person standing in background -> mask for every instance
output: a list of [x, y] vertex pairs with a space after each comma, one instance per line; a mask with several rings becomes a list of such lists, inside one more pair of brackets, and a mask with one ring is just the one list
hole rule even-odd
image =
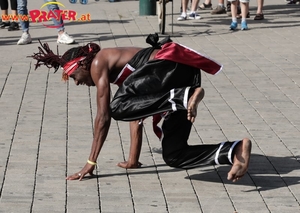
[[[241, 11], [242, 17], [241, 26], [241, 30], [247, 30], [248, 28], [246, 20], [247, 15], [249, 11], [249, 0], [240, 0]], [[236, 30], [238, 25], [237, 20], [238, 1], [239, 0], [230, 0], [231, 4], [231, 8], [232, 20], [230, 27], [230, 30]]]
[[[65, 32], [64, 22], [61, 18], [58, 20], [54, 18], [52, 18], [53, 23], [57, 28], [58, 34], [57, 43], [64, 44], [71, 44], [75, 42], [75, 40]], [[21, 37], [17, 43], [18, 45], [22, 45], [29, 44], [33, 41], [29, 32], [29, 22], [28, 20], [24, 21], [20, 20], [21, 27], [23, 32]], [[28, 16], [27, 1], [28, 0], [17, 0], [18, 7], [18, 12], [21, 16], [22, 15]], [[59, 8], [57, 4], [53, 3], [54, 4], [48, 4], [47, 6], [49, 10], [56, 11], [54, 10], [59, 10]], [[56, 2], [56, 0], [44, 0], [45, 3], [52, 2]]]
[[197, 19], [197, 20], [201, 19], [200, 14], [199, 16], [196, 12], [199, 1], [200, 0], [192, 0], [192, 2], [191, 11], [189, 15], [188, 16], [187, 11], [188, 1], [190, 0], [182, 0], [182, 11], [181, 15], [176, 19], [179, 21], [181, 21], [189, 19], [192, 20]]
[[[19, 30], [19, 26], [17, 22], [14, 19], [10, 22], [11, 19], [8, 14], [8, 0], [0, 0], [0, 5], [2, 14], [1, 19], [2, 17], [2, 20], [0, 24], [0, 26], [2, 29], [8, 26], [8, 31], [10, 31]], [[11, 12], [12, 17], [18, 18], [17, 17], [17, 0], [10, 0]]]

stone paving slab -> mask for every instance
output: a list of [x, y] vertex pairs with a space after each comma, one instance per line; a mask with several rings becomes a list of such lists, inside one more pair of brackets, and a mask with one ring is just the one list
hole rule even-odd
[[[161, 156], [161, 148], [160, 143], [152, 132], [151, 119], [145, 120], [145, 125], [142, 151], [140, 160], [143, 164], [142, 169], [124, 170], [115, 165], [127, 158], [130, 144], [129, 128], [127, 123], [112, 121], [110, 132], [98, 160], [99, 164], [95, 178], [88, 178], [81, 181], [66, 181], [64, 177], [81, 169], [89, 154], [93, 130], [93, 121], [96, 112], [95, 89], [75, 86], [73, 82], [65, 83], [61, 82], [59, 73], [55, 74], [44, 67], [34, 72], [34, 61], [26, 57], [37, 51], [38, 39], [44, 42], [48, 42], [51, 48], [56, 49], [56, 30], [46, 28], [40, 23], [31, 23], [30, 32], [33, 38], [32, 45], [16, 46], [22, 31], [9, 32], [5, 29], [0, 29], [0, 59], [1, 63], [0, 92], [0, 213], [27, 212], [59, 212], [148, 213], [157, 212], [248, 213], [265, 213], [300, 212], [300, 153], [299, 148], [300, 126], [300, 79], [299, 40], [300, 20], [299, 5], [287, 6], [283, 0], [265, 1], [264, 13], [265, 21], [253, 21], [256, 10], [256, 1], [250, 1], [249, 31], [229, 32], [230, 17], [226, 15], [210, 15], [209, 11], [198, 11], [203, 19], [194, 21], [176, 22], [179, 13], [180, 1], [174, 2], [174, 16], [171, 15], [171, 2], [167, 6], [167, 21], [166, 32], [172, 35], [172, 40], [191, 47], [223, 64], [223, 72], [215, 76], [202, 75], [202, 83], [207, 95], [198, 110], [198, 118], [193, 126], [189, 144], [207, 144], [249, 137], [253, 142], [253, 153], [248, 173], [238, 183], [231, 183], [226, 179], [229, 166], [211, 166], [189, 170], [174, 169], [166, 166]], [[139, 16], [139, 2], [128, 0], [112, 3], [103, 0], [98, 2], [90, 1], [87, 5], [71, 4], [64, 0], [65, 8], [75, 10], [79, 15], [90, 13], [91, 22], [66, 22], [66, 31], [75, 38], [78, 43], [73, 45], [58, 45], [61, 53], [68, 49], [92, 41], [100, 44], [102, 48], [121, 46], [137, 46], [146, 47], [145, 39], [147, 35], [158, 30], [157, 16]], [[28, 9], [39, 9], [43, 3], [36, 0], [31, 0], [28, 4]], [[112, 86], [113, 93], [118, 88]]]

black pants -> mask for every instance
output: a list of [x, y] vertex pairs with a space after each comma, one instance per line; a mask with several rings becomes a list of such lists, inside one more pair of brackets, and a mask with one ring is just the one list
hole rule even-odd
[[[0, 4], [1, 10], [7, 10], [8, 8], [8, 0], [0, 0]], [[10, 0], [11, 8], [11, 10], [17, 10], [17, 0]]]
[[193, 93], [194, 89], [201, 86], [201, 77], [200, 70], [186, 65], [175, 63], [171, 61], [161, 60], [154, 60], [146, 63], [145, 65], [138, 69], [125, 80], [116, 93], [111, 103], [112, 117], [117, 120], [130, 121], [142, 119], [152, 115], [164, 112], [171, 112], [164, 121], [162, 126], [163, 134], [162, 144], [163, 158], [168, 166], [179, 168], [188, 169], [211, 164], [232, 164], [232, 151], [237, 142], [228, 142], [212, 145], [205, 145], [189, 146], [187, 142], [189, 137], [192, 124], [187, 118], [186, 102]]
[[186, 92], [191, 89], [190, 94], [194, 88], [201, 86], [201, 75], [200, 70], [189, 66], [165, 60], [153, 60], [150, 61], [127, 77], [114, 96], [111, 103], [112, 117], [117, 120], [130, 121], [140, 119], [163, 112], [169, 111], [186, 110], [184, 103], [184, 97], [186, 96]]
[[239, 141], [233, 142], [225, 142], [217, 144], [210, 144], [188, 145], [188, 140], [191, 130], [192, 124], [187, 118], [187, 111], [178, 111], [172, 113], [168, 116], [165, 119], [162, 126], [163, 134], [162, 144], [163, 158], [167, 165], [177, 168], [187, 169], [191, 169], [197, 167], [208, 165], [227, 164], [232, 164], [233, 157], [232, 153], [235, 146]]

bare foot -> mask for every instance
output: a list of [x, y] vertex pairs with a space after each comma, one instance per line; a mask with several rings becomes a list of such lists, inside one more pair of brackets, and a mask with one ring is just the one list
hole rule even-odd
[[187, 112], [187, 119], [191, 121], [192, 123], [194, 122], [197, 115], [197, 109], [198, 105], [203, 98], [204, 96], [204, 89], [201, 87], [197, 87], [194, 92], [192, 96], [189, 98]]
[[228, 173], [228, 175], [227, 179], [232, 181], [235, 182], [244, 176], [248, 169], [250, 158], [251, 150], [251, 146], [252, 148], [251, 142], [248, 138], [244, 138], [243, 140], [236, 145], [234, 156], [233, 163], [231, 170]]

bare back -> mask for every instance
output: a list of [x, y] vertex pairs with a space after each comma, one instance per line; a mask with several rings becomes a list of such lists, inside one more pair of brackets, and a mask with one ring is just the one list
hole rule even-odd
[[[114, 81], [125, 65], [132, 59], [134, 55], [142, 49], [143, 48], [135, 47], [118, 47], [116, 48], [106, 48], [97, 53], [93, 62], [93, 63], [97, 63], [97, 69], [92, 71], [103, 72], [108, 72], [109, 80], [110, 82]], [[154, 56], [157, 51], [155, 49], [151, 55], [149, 60], [153, 59]]]

